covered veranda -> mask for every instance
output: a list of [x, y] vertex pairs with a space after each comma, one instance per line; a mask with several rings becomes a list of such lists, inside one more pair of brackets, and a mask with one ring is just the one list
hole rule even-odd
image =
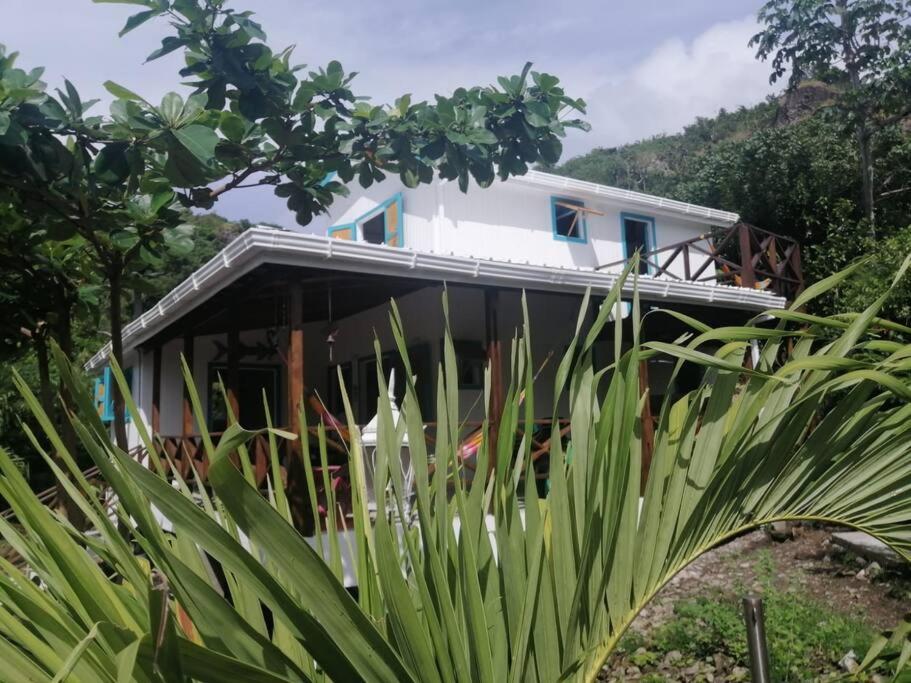
[[[343, 377], [357, 424], [363, 425], [375, 414], [377, 396], [375, 338], [378, 342], [384, 377], [400, 366], [388, 323], [389, 301], [395, 299], [402, 316], [430, 448], [434, 440], [436, 377], [444, 328], [442, 299], [445, 288], [458, 361], [459, 395], [463, 434], [477, 436], [486, 410], [491, 433], [499, 430], [510, 341], [522, 328], [522, 293], [526, 295], [532, 331], [537, 396], [550, 396], [557, 364], [572, 337], [583, 294], [591, 288], [594, 306], [616, 281], [616, 273], [549, 268], [413, 252], [253, 228], [127, 328], [125, 336], [140, 380], [132, 390], [143, 417], [158, 441], [160, 450], [185, 477], [206, 477], [207, 464], [200, 433], [203, 426], [217, 438], [231, 412], [248, 428], [264, 427], [266, 405], [273, 424], [300, 435], [301, 425], [295, 418], [302, 407], [311, 433], [321, 421], [327, 429], [332, 485], [345, 481], [345, 431], [338, 376]], [[784, 299], [769, 291], [641, 277], [638, 284], [642, 309], [669, 307], [713, 325], [742, 324], [762, 309], [782, 306]], [[646, 403], [643, 419], [646, 467], [650, 456], [651, 409], [667, 392], [687, 389], [668, 386], [669, 366], [657, 359], [640, 368], [652, 400]], [[531, 436], [542, 477], [546, 471], [554, 406], [536, 399], [536, 432]], [[642, 338], [672, 341], [688, 330], [669, 315], [647, 315]], [[282, 463], [289, 487], [303, 503], [303, 483], [299, 465], [301, 440], [286, 442]], [[255, 476], [262, 483], [270, 469], [268, 443], [265, 437], [253, 441], [249, 451]], [[179, 366], [183, 355], [199, 389], [200, 413], [195, 415]], [[610, 338], [597, 343], [594, 354], [606, 363], [613, 354]], [[489, 405], [484, 406], [484, 368], [490, 367]], [[302, 526], [312, 528], [316, 520], [305, 519], [309, 505], [300, 504]], [[88, 365], [100, 368], [105, 359], [104, 349]], [[567, 416], [566, 406], [556, 406], [557, 415]]]

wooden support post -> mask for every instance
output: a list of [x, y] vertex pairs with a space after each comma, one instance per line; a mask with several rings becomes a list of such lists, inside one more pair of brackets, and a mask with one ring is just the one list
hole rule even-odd
[[229, 405], [236, 419], [240, 422], [239, 391], [239, 374], [240, 348], [239, 331], [235, 320], [231, 324], [227, 334], [227, 366], [226, 391]]
[[289, 337], [287, 358], [289, 363], [287, 369], [288, 413], [287, 418], [292, 432], [297, 434], [299, 430], [298, 415], [304, 392], [304, 346], [303, 323], [303, 290], [301, 285], [297, 283], [292, 283], [289, 289]]
[[[184, 382], [183, 403], [182, 436], [187, 437], [194, 433], [195, 422], [190, 397], [189, 389]], [[183, 338], [183, 355], [186, 363], [190, 370], [192, 376], [194, 365], [194, 345], [195, 339], [191, 332], [186, 332]]]
[[499, 291], [495, 289], [484, 289], [484, 300], [487, 357], [491, 378], [490, 403], [488, 407], [488, 426], [489, 460], [488, 467], [491, 472], [496, 464], [496, 453], [501, 419], [503, 411], [504, 394], [503, 390], [501, 348], [498, 321]]
[[152, 373], [152, 395], [151, 418], [151, 428], [153, 437], [160, 435], [161, 429], [160, 411], [161, 399], [161, 377], [162, 355], [162, 346], [158, 343], [153, 350], [152, 360], [153, 364]]
[[[644, 492], [654, 448], [654, 426], [651, 408], [650, 394], [644, 402], [641, 418], [642, 432], [642, 452], [640, 488]], [[639, 382], [640, 396], [649, 390], [648, 360], [640, 360], [639, 365]]]
[[291, 431], [299, 438], [289, 443], [287, 467], [287, 482], [286, 489], [293, 520], [297, 528], [306, 534], [318, 527], [317, 520], [310, 519], [302, 457], [301, 439], [309, 437], [301, 432], [298, 416], [304, 396], [305, 385], [304, 376], [303, 289], [300, 283], [291, 283], [289, 287], [288, 306], [289, 334], [287, 356], [287, 420]]
[[739, 246], [741, 266], [741, 286], [749, 288], [754, 288], [756, 283], [753, 261], [752, 244], [749, 225], [741, 222], [738, 227]]

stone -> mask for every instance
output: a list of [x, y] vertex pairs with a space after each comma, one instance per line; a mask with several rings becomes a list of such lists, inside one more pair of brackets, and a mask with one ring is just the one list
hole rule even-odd
[[667, 663], [671, 664], [675, 663], [679, 661], [683, 658], [683, 654], [677, 650], [672, 650], [667, 652], [664, 658]]
[[736, 666], [732, 668], [730, 673], [729, 680], [735, 682], [746, 681], [749, 673], [748, 669], [740, 666]]
[[873, 560], [865, 569], [866, 575], [870, 580], [874, 580], [880, 577], [883, 573], [883, 569], [879, 563]]
[[883, 566], [894, 566], [903, 564], [899, 555], [885, 544], [872, 536], [862, 532], [854, 531], [850, 532], [840, 532], [832, 534], [832, 540], [834, 544], [859, 556], [876, 561]]
[[782, 542], [790, 540], [794, 538], [793, 524], [790, 522], [774, 522], [767, 526], [767, 533], [772, 540], [778, 542]]
[[852, 649], [837, 663], [840, 668], [848, 673], [852, 673], [858, 669], [859, 665], [856, 654]]

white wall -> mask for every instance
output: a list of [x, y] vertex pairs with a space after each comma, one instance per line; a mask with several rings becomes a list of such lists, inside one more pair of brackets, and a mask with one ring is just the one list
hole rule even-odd
[[[621, 214], [625, 212], [654, 218], [657, 247], [662, 248], [709, 232], [710, 225], [675, 214], [648, 211], [601, 197], [559, 193], [522, 183], [496, 182], [489, 188], [483, 190], [472, 183], [467, 193], [461, 193], [456, 182], [438, 182], [413, 189], [405, 188], [398, 179], [378, 183], [366, 190], [352, 186], [350, 197], [336, 201], [329, 215], [321, 219], [317, 232], [324, 232], [331, 226], [350, 223], [360, 218], [397, 193], [403, 193], [405, 219], [404, 247], [414, 250], [561, 267], [592, 268], [624, 260]], [[587, 241], [583, 243], [556, 239], [553, 233], [551, 199], [555, 195], [583, 200], [587, 208], [593, 209], [603, 215], [586, 214]], [[708, 258], [693, 250], [691, 254], [691, 272], [695, 272]], [[685, 273], [682, 259], [678, 257], [668, 270], [681, 279]], [[662, 266], [671, 252], [656, 257]]]

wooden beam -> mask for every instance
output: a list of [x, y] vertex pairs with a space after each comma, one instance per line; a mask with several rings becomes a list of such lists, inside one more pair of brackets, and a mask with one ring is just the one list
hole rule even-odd
[[752, 249], [752, 242], [749, 225], [742, 223], [738, 227], [739, 246], [741, 269], [741, 286], [749, 288], [754, 288], [756, 281]]
[[289, 286], [288, 310], [289, 320], [289, 335], [287, 359], [287, 374], [288, 408], [287, 421], [294, 433], [298, 433], [299, 427], [297, 418], [304, 393], [304, 345], [303, 322], [303, 289], [299, 283], [294, 283]]
[[488, 288], [484, 290], [484, 302], [486, 335], [487, 357], [491, 378], [490, 404], [488, 408], [488, 426], [489, 460], [488, 467], [491, 472], [496, 464], [496, 452], [503, 409], [504, 395], [502, 379], [501, 356], [501, 347], [498, 322], [499, 290]]
[[311, 519], [310, 507], [307, 503], [307, 495], [302, 455], [301, 439], [308, 438], [309, 434], [302, 434], [298, 417], [304, 398], [305, 383], [303, 318], [304, 310], [303, 286], [298, 282], [289, 284], [288, 293], [288, 310], [289, 332], [287, 355], [287, 423], [291, 430], [298, 438], [288, 443], [287, 479], [286, 488], [293, 521], [296, 527], [305, 534], [309, 533], [318, 526], [318, 520]]
[[160, 411], [161, 399], [161, 377], [162, 355], [162, 346], [159, 344], [154, 347], [152, 355], [152, 396], [151, 419], [151, 428], [153, 436], [160, 435], [161, 429]]
[[240, 421], [239, 396], [239, 380], [240, 346], [239, 331], [238, 326], [233, 322], [237, 319], [235, 317], [227, 334], [227, 366], [226, 391], [230, 408], [236, 420]]
[[[183, 402], [182, 436], [187, 437], [194, 433], [195, 429], [195, 423], [190, 396], [189, 388], [184, 381]], [[183, 338], [183, 356], [192, 376], [194, 368], [194, 353], [195, 339], [191, 332], [186, 332]]]
[[642, 359], [639, 363], [639, 384], [640, 396], [649, 391], [649, 395], [644, 402], [641, 416], [642, 436], [642, 455], [640, 488], [643, 494], [648, 477], [654, 448], [654, 425], [651, 407], [649, 384], [648, 361]]

